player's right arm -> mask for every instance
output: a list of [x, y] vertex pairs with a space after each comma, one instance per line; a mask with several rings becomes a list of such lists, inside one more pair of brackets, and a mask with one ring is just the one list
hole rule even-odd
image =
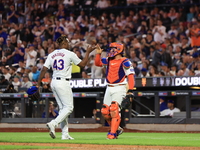
[[41, 69], [40, 75], [38, 81], [37, 86], [40, 87], [41, 82], [44, 77], [44, 76], [48, 69], [47, 67], [43, 66], [42, 71]]
[[89, 59], [89, 55], [95, 48], [96, 50], [96, 46], [88, 46], [86, 52], [84, 59], [78, 64], [76, 64], [80, 67], [85, 67]]
[[46, 60], [40, 73], [40, 75], [38, 81], [37, 86], [40, 87], [41, 82], [44, 77], [45, 74], [50, 67], [51, 63], [50, 62], [50, 57], [49, 54]]

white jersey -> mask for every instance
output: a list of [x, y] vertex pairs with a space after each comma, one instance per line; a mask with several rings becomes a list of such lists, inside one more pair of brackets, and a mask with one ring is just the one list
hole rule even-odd
[[161, 115], [164, 116], [173, 116], [174, 112], [180, 112], [180, 109], [179, 108], [175, 108], [171, 110], [170, 109], [166, 109], [160, 112]]
[[81, 61], [81, 60], [75, 53], [65, 49], [57, 49], [48, 55], [48, 56], [45, 62], [44, 66], [48, 68], [48, 69], [52, 68], [53, 72], [53, 76], [51, 77], [55, 78], [58, 77], [62, 78], [66, 78], [70, 79], [71, 77], [72, 67], [72, 63], [74, 63], [76, 65], [80, 63]]

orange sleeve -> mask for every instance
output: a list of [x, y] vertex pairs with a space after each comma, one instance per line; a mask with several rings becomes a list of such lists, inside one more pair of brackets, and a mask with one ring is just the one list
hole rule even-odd
[[95, 59], [95, 65], [99, 67], [102, 67], [101, 56], [101, 54], [96, 54]]
[[134, 74], [129, 74], [127, 78], [128, 78], [128, 83], [130, 91], [131, 90], [133, 90], [135, 82], [134, 78]]

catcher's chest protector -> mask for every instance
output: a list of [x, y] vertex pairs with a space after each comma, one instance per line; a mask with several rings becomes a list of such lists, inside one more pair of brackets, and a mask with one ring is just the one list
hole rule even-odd
[[113, 83], [119, 83], [124, 81], [125, 77], [125, 73], [123, 67], [123, 63], [126, 58], [122, 58], [122, 59], [115, 60], [117, 59], [109, 60], [108, 63], [107, 70], [106, 74], [107, 74], [106, 78], [107, 82], [112, 84]]

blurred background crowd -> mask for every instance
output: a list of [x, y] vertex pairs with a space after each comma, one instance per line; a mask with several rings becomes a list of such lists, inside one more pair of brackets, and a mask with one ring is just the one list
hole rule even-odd
[[[142, 77], [171, 76], [198, 76], [200, 73], [200, 55], [199, 51], [200, 43], [200, 0], [0, 0], [0, 85], [9, 85], [8, 88], [17, 91], [21, 88], [28, 88], [37, 82], [42, 67], [48, 54], [57, 48], [55, 41], [61, 34], [66, 34], [71, 42], [71, 51], [75, 52], [79, 58], [83, 58], [88, 45], [95, 45], [98, 43], [104, 51], [103, 56], [107, 55], [109, 43], [114, 42], [124, 43], [124, 56], [130, 59], [135, 70], [135, 77]], [[105, 69], [94, 65], [95, 52], [90, 55], [90, 61], [84, 69], [74, 65], [72, 71], [72, 78], [101, 78], [105, 77]], [[43, 90], [46, 92], [50, 91], [51, 71], [46, 73], [43, 81]]]

